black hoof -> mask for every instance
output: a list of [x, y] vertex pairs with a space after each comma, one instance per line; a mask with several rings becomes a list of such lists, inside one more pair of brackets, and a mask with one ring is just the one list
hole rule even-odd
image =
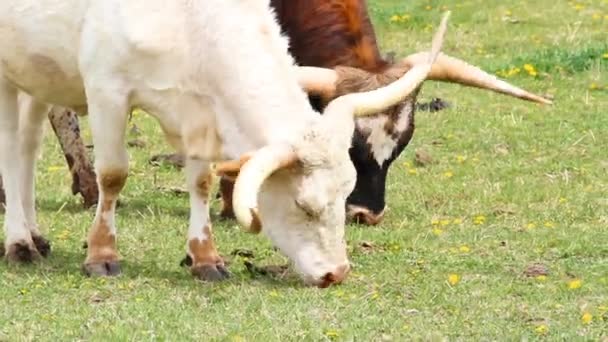
[[193, 260], [192, 262], [192, 258], [188, 255], [186, 255], [185, 258], [180, 261], [180, 267], [188, 267], [192, 266]]
[[220, 220], [235, 220], [236, 218], [234, 212], [231, 210], [222, 210], [219, 216]]
[[120, 264], [118, 261], [104, 261], [100, 262], [96, 262], [86, 263], [82, 266], [82, 270], [85, 275], [90, 276], [116, 276], [120, 275], [121, 271]]
[[220, 281], [224, 280], [230, 277], [230, 273], [229, 272], [224, 265], [219, 265], [221, 264], [215, 265], [207, 264], [205, 265], [197, 266], [191, 268], [191, 271], [194, 276], [200, 280], [205, 281], [213, 282]]
[[40, 259], [41, 255], [35, 246], [31, 245], [24, 241], [20, 241], [13, 244], [9, 246], [5, 254], [8, 262], [15, 263], [32, 263]]
[[32, 236], [32, 239], [36, 248], [40, 254], [41, 256], [45, 258], [49, 256], [51, 252], [51, 246], [49, 241], [43, 237], [41, 236]]

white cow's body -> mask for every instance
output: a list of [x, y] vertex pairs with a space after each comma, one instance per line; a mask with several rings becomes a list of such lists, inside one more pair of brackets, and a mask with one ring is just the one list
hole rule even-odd
[[[190, 194], [191, 210], [187, 249], [194, 274], [204, 279], [222, 279], [227, 273], [214, 246], [208, 212], [208, 193], [211, 161], [236, 157], [255, 151], [244, 165], [235, 187], [235, 206], [240, 223], [253, 230], [263, 230], [281, 250], [291, 258], [307, 282], [323, 286], [342, 281], [349, 269], [344, 238], [344, 203], [354, 186], [355, 172], [347, 152], [354, 127], [352, 116], [353, 112], [370, 113], [363, 95], [336, 99], [321, 117], [314, 112], [298, 82], [300, 77], [287, 50], [287, 41], [283, 37], [266, 0], [147, 0], [135, 1], [113, 0], [94, 1], [76, 0], [2, 0], [0, 6], [0, 172], [5, 179], [7, 206], [5, 223], [8, 260], [27, 261], [39, 254], [41, 237], [36, 225], [33, 189], [34, 154], [39, 145], [41, 125], [51, 104], [88, 112], [95, 150], [95, 164], [100, 192], [96, 216], [88, 237], [88, 254], [83, 268], [90, 274], [111, 275], [119, 272], [114, 215], [116, 201], [127, 177], [128, 157], [123, 143], [128, 113], [137, 106], [158, 118], [170, 143], [187, 156], [186, 172]], [[430, 61], [386, 91], [378, 90], [369, 95], [369, 108], [381, 109], [400, 100], [420, 84], [430, 69]], [[31, 95], [21, 107], [22, 125], [17, 114], [17, 95], [20, 91]], [[436, 56], [441, 40], [431, 55]]]

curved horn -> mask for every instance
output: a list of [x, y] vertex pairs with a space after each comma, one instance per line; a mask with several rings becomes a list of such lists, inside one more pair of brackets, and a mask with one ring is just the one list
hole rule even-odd
[[326, 113], [338, 112], [339, 113], [353, 113], [354, 116], [363, 116], [375, 114], [397, 103], [402, 101], [424, 81], [431, 70], [431, 67], [440, 51], [447, 26], [447, 22], [450, 15], [450, 10], [444, 14], [438, 30], [433, 39], [431, 51], [426, 61], [422, 60], [417, 60], [415, 65], [399, 79], [392, 83], [384, 87], [371, 91], [344, 95], [336, 99], [329, 103], [326, 109]]
[[320, 94], [329, 97], [333, 97], [336, 91], [336, 83], [338, 79], [337, 73], [332, 69], [318, 67], [298, 66], [296, 70], [296, 76], [300, 85], [307, 93]]
[[[533, 94], [499, 79], [475, 66], [471, 65], [464, 61], [444, 54], [439, 54], [428, 75], [428, 79], [433, 80], [462, 84], [462, 85], [491, 90], [495, 92], [534, 102], [546, 104], [552, 104], [552, 101], [537, 95]], [[409, 55], [401, 61], [402, 65], [414, 67], [428, 58], [428, 54], [424, 52]]]
[[259, 233], [262, 228], [257, 206], [257, 199], [260, 188], [264, 182], [271, 174], [280, 169], [294, 164], [298, 160], [295, 152], [289, 145], [272, 145], [259, 149], [243, 166], [240, 171], [235, 183], [233, 193], [233, 206], [235, 215], [238, 221], [248, 232]]

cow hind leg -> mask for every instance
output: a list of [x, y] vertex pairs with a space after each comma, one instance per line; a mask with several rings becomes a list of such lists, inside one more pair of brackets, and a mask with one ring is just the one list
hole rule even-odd
[[114, 276], [120, 274], [120, 265], [116, 242], [115, 210], [118, 197], [126, 182], [128, 171], [128, 156], [125, 144], [125, 135], [128, 112], [127, 100], [123, 97], [126, 92], [107, 92], [103, 89], [96, 88], [91, 91], [87, 90], [88, 99], [89, 119], [94, 146], [95, 168], [99, 193], [98, 203], [93, 224], [89, 231], [87, 239], [87, 256], [83, 265], [83, 273], [92, 276]]
[[234, 181], [225, 177], [221, 177], [220, 182], [220, 193], [222, 204], [222, 208], [220, 213], [220, 217], [227, 220], [230, 219], [235, 219], [235, 216], [232, 204], [232, 200], [234, 184]]
[[95, 173], [93, 167], [88, 157], [86, 148], [81, 138], [78, 116], [75, 112], [59, 107], [54, 107], [49, 114], [49, 119], [55, 134], [58, 139], [71, 173], [73, 181], [72, 186], [72, 193], [75, 195], [79, 193], [81, 194], [85, 208], [88, 208], [96, 204], [99, 196]]
[[4, 227], [6, 239], [5, 244], [5, 254], [9, 262], [31, 262], [41, 257], [33, 242], [31, 233], [27, 226], [25, 212], [23, 206], [23, 196], [22, 192], [23, 176], [22, 172], [24, 163], [20, 149], [19, 130], [19, 118], [17, 98], [17, 90], [0, 78], [0, 173], [4, 178], [4, 183], [6, 195], [6, 209]]
[[43, 133], [43, 124], [49, 109], [48, 105], [33, 100], [32, 98], [23, 96], [21, 103], [19, 135], [21, 151], [22, 165], [22, 181], [21, 185], [22, 203], [25, 216], [25, 223], [31, 234], [32, 240], [38, 251], [43, 257], [47, 257], [50, 253], [51, 249], [50, 244], [42, 235], [38, 228], [35, 205], [35, 169], [36, 159], [42, 141]]
[[188, 159], [186, 162], [186, 175], [189, 193], [190, 193], [190, 219], [188, 232], [187, 253], [186, 260], [190, 267], [191, 273], [200, 280], [209, 281], [218, 281], [229, 277], [229, 273], [224, 264], [223, 260], [218, 253], [214, 243], [211, 224], [209, 214], [209, 193], [212, 181], [212, 176], [209, 163], [197, 160]]

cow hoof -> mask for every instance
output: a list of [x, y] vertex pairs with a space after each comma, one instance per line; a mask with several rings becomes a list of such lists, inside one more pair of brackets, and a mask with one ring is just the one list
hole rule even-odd
[[6, 254], [5, 253], [8, 263], [32, 263], [39, 260], [41, 256], [39, 252], [33, 244], [28, 243], [24, 241], [19, 241], [7, 247]]
[[229, 272], [224, 265], [218, 264], [205, 264], [199, 266], [191, 267], [191, 271], [194, 276], [200, 280], [205, 281], [213, 282], [225, 280], [231, 276]]
[[33, 234], [32, 239], [37, 250], [42, 257], [46, 258], [50, 255], [51, 251], [51, 246], [49, 241], [43, 237], [41, 236], [34, 235]]
[[116, 276], [120, 275], [121, 271], [120, 263], [117, 261], [102, 261], [100, 262], [92, 262], [83, 264], [82, 269], [83, 273], [88, 276]]

